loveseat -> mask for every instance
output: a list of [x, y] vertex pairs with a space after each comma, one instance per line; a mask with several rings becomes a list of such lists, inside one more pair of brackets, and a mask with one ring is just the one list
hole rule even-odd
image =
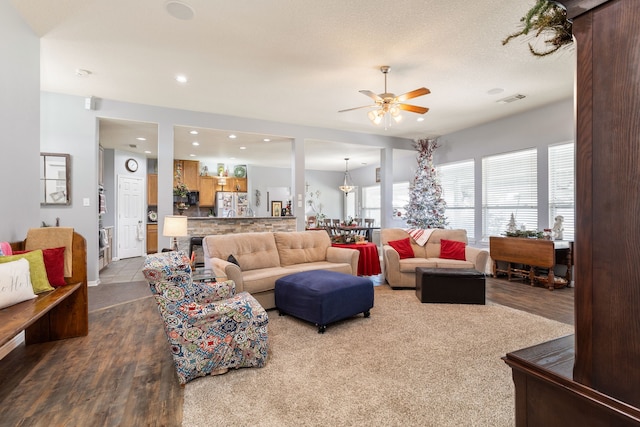
[[[381, 240], [383, 256], [384, 274], [387, 283], [394, 288], [416, 288], [416, 282], [415, 271], [417, 267], [436, 268], [472, 268], [484, 273], [489, 256], [488, 250], [467, 246], [468, 241], [466, 230], [460, 229], [433, 229], [424, 245], [418, 244], [407, 230], [398, 228], [381, 229]], [[441, 240], [447, 240], [446, 245], [451, 241], [464, 243], [459, 259], [441, 258]], [[410, 246], [409, 254], [404, 254], [405, 257], [401, 258], [400, 253], [389, 244], [390, 241], [396, 246], [407, 239]]]
[[205, 236], [203, 240], [203, 248], [205, 268], [213, 270], [216, 277], [224, 277], [235, 282], [237, 292], [247, 291], [254, 296], [265, 309], [275, 308], [275, 299], [274, 292], [276, 280], [290, 274], [312, 270], [327, 270], [356, 275], [359, 255], [359, 251], [352, 249], [332, 247], [328, 233], [322, 229], [315, 231], [289, 232], [256, 232]]

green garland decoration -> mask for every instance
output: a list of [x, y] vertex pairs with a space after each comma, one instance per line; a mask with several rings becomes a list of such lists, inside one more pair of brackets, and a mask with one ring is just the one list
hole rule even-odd
[[554, 35], [543, 42], [551, 48], [545, 51], [537, 51], [529, 42], [529, 50], [533, 55], [541, 57], [554, 53], [562, 47], [573, 43], [572, 32], [572, 24], [567, 19], [566, 12], [563, 8], [548, 0], [538, 0], [536, 3], [521, 20], [523, 23], [523, 29], [510, 35], [502, 41], [503, 46], [513, 39], [521, 36], [525, 36], [534, 30], [535, 34], [534, 37], [538, 37], [544, 32], [550, 32]]

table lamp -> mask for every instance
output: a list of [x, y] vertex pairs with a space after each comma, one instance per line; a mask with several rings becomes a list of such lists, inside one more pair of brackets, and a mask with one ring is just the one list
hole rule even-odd
[[163, 236], [172, 238], [172, 249], [178, 252], [178, 246], [177, 237], [188, 236], [187, 227], [187, 216], [172, 216], [165, 216], [164, 221], [163, 232]]

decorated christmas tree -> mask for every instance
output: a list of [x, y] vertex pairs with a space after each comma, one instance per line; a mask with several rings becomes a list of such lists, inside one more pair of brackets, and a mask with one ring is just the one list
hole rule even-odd
[[409, 204], [405, 207], [407, 212], [406, 216], [408, 225], [414, 228], [444, 228], [447, 224], [445, 215], [446, 203], [442, 196], [442, 188], [438, 178], [436, 170], [433, 164], [433, 153], [439, 146], [437, 139], [421, 139], [415, 141], [415, 146], [418, 153], [417, 159], [418, 167], [415, 178], [410, 187], [410, 193]]

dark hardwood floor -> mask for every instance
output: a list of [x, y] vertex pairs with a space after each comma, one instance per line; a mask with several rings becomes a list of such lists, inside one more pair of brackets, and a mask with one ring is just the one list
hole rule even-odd
[[[123, 284], [112, 288], [117, 294], [113, 304], [103, 294], [103, 307], [91, 310], [89, 336], [50, 343], [20, 346], [0, 361], [0, 426], [180, 426], [182, 419], [183, 389], [179, 386], [160, 319], [151, 296], [140, 297], [138, 284], [132, 287], [132, 301], [125, 302], [122, 293], [128, 290]], [[573, 288], [559, 289], [552, 291], [518, 282], [487, 278], [487, 300], [566, 323], [573, 324]]]

